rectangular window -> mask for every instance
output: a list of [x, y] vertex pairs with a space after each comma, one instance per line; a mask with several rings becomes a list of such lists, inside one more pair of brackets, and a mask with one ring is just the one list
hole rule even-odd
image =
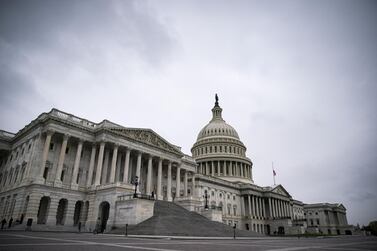
[[50, 147], [49, 148], [50, 150], [54, 150], [54, 143], [50, 143]]
[[68, 154], [69, 152], [69, 147], [66, 147], [65, 153]]
[[60, 179], [63, 183], [64, 179], [65, 170], [62, 170]]

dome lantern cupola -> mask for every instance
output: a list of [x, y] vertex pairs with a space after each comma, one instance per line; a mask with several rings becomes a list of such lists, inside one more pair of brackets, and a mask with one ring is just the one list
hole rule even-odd
[[218, 100], [219, 100], [217, 94], [215, 96], [215, 105], [212, 109], [213, 116], [212, 121], [215, 120], [220, 120], [224, 121], [222, 117], [222, 109], [219, 105]]

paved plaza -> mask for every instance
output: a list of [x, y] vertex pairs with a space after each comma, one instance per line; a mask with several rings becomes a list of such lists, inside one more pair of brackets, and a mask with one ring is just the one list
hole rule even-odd
[[219, 239], [177, 239], [161, 238], [157, 239], [147, 238], [141, 238], [102, 234], [96, 235], [85, 233], [62, 233], [40, 232], [10, 232], [5, 231], [0, 233], [0, 250], [22, 251], [39, 250], [37, 251], [52, 250], [56, 251], [65, 250], [88, 250], [92, 251], [99, 250], [158, 250], [162, 251], [183, 250], [230, 250], [234, 251], [241, 250], [270, 250], [279, 251], [302, 250], [339, 250], [354, 251], [377, 250], [377, 237], [344, 236], [329, 238], [292, 238], [286, 237], [276, 238], [268, 237], [248, 239], [227, 239], [223, 238]]

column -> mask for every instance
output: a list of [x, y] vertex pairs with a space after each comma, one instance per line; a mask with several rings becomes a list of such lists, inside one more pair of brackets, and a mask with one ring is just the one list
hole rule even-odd
[[78, 145], [76, 153], [76, 155], [75, 159], [73, 172], [71, 182], [71, 186], [77, 186], [77, 178], [79, 166], [81, 158], [82, 146], [83, 146], [83, 142], [80, 138]]
[[214, 163], [215, 162], [211, 161], [211, 172], [212, 176], [215, 176], [215, 172]]
[[274, 202], [275, 216], [275, 217], [279, 217], [277, 204], [277, 200], [275, 197]]
[[275, 197], [274, 201], [274, 205], [275, 217], [279, 218], [277, 217], [279, 217], [277, 204], [277, 200]]
[[275, 204], [275, 199], [273, 198], [271, 198], [272, 208], [272, 217], [275, 218], [276, 217]]
[[269, 208], [269, 218], [272, 219], [272, 207], [271, 198], [268, 198]]
[[180, 169], [181, 169], [179, 165], [178, 165], [176, 169], [176, 198], [179, 198], [180, 196]]
[[123, 156], [123, 155], [120, 151], [119, 153], [119, 148], [118, 150], [118, 155], [116, 161], [116, 167], [115, 178], [115, 182], [121, 182], [123, 181], [123, 177], [124, 176], [120, 177], [121, 171], [121, 163]]
[[67, 134], [65, 134], [63, 138], [63, 140], [58, 163], [57, 170], [55, 178], [55, 182], [61, 183], [61, 175], [65, 158], [66, 152], [67, 143], [69, 138], [69, 135]]
[[188, 195], [188, 173], [185, 169], [184, 178], [184, 197], [187, 197]]
[[101, 142], [100, 145], [99, 153], [97, 163], [96, 174], [94, 186], [100, 185], [103, 162], [103, 159], [105, 146], [105, 142]]
[[162, 178], [162, 158], [160, 158], [158, 163], [158, 167], [157, 182], [157, 194], [156, 196], [157, 200], [161, 200], [162, 198], [161, 188]]
[[167, 199], [168, 201], [172, 201], [171, 190], [171, 163], [169, 160], [168, 165], [168, 171], [167, 186]]
[[90, 160], [88, 174], [86, 184], [87, 182], [87, 186], [91, 186], [92, 182], [93, 173], [95, 160], [96, 149], [96, 145], [94, 144], [93, 143], [92, 148]]
[[[240, 198], [241, 202], [241, 216], [246, 215], [245, 208], [245, 203], [244, 198], [241, 194]], [[230, 209], [233, 210], [233, 209], [234, 208]]]
[[[137, 161], [136, 171], [136, 175], [138, 178], [139, 185], [141, 183], [141, 179], [140, 175], [141, 171], [141, 165], [142, 153], [140, 152], [138, 152]], [[140, 190], [140, 186], [137, 187], [137, 191], [139, 194]]]
[[281, 217], [281, 206], [279, 198], [277, 201], [278, 207], [278, 216]]
[[119, 145], [117, 144], [114, 145], [114, 146], [112, 159], [110, 173], [110, 183], [114, 183], [115, 181], [115, 177], [116, 165], [118, 149]]
[[262, 213], [264, 218], [266, 218], [265, 202], [264, 198], [261, 198], [262, 206]]
[[256, 216], [255, 203], [255, 196], [253, 195], [251, 195], [252, 204], [252, 208], [253, 216], [255, 217]]
[[220, 176], [220, 163], [221, 162], [217, 161], [217, 175]]
[[241, 177], [244, 177], [243, 167], [243, 163], [241, 161], [240, 164]]
[[150, 154], [149, 156], [148, 162], [147, 177], [146, 194], [150, 195], [152, 191], [151, 190], [152, 173], [152, 157]]
[[52, 136], [54, 132], [52, 131], [47, 131], [46, 139], [45, 142], [43, 150], [42, 159], [41, 167], [40, 168], [39, 177], [42, 178], [43, 178], [43, 176], [46, 164], [47, 159]]
[[251, 195], [249, 195], [247, 196], [248, 200], [249, 213], [250, 217], [252, 215], [251, 202]]
[[126, 153], [124, 166], [123, 181], [124, 183], [128, 183], [129, 177], [129, 170], [130, 154], [131, 150], [128, 148], [127, 147]]
[[197, 196], [195, 184], [195, 174], [196, 173], [192, 172], [192, 189], [191, 196], [195, 197]]
[[233, 169], [232, 163], [233, 162], [229, 161], [229, 175], [232, 176], [233, 176], [233, 172], [232, 167]]
[[101, 184], [106, 184], [107, 182], [108, 167], [110, 151], [109, 149], [105, 149], [104, 154], [104, 159], [102, 171], [101, 176], [102, 174], [101, 179]]

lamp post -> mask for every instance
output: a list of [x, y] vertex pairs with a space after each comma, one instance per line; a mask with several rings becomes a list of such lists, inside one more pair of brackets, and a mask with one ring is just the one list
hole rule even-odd
[[205, 210], [208, 210], [208, 194], [206, 189], [205, 191], [205, 196], [204, 194], [205, 200]]
[[133, 198], [137, 198], [137, 187], [139, 183], [138, 182], [138, 176], [135, 176], [134, 179], [135, 190], [134, 193]]

